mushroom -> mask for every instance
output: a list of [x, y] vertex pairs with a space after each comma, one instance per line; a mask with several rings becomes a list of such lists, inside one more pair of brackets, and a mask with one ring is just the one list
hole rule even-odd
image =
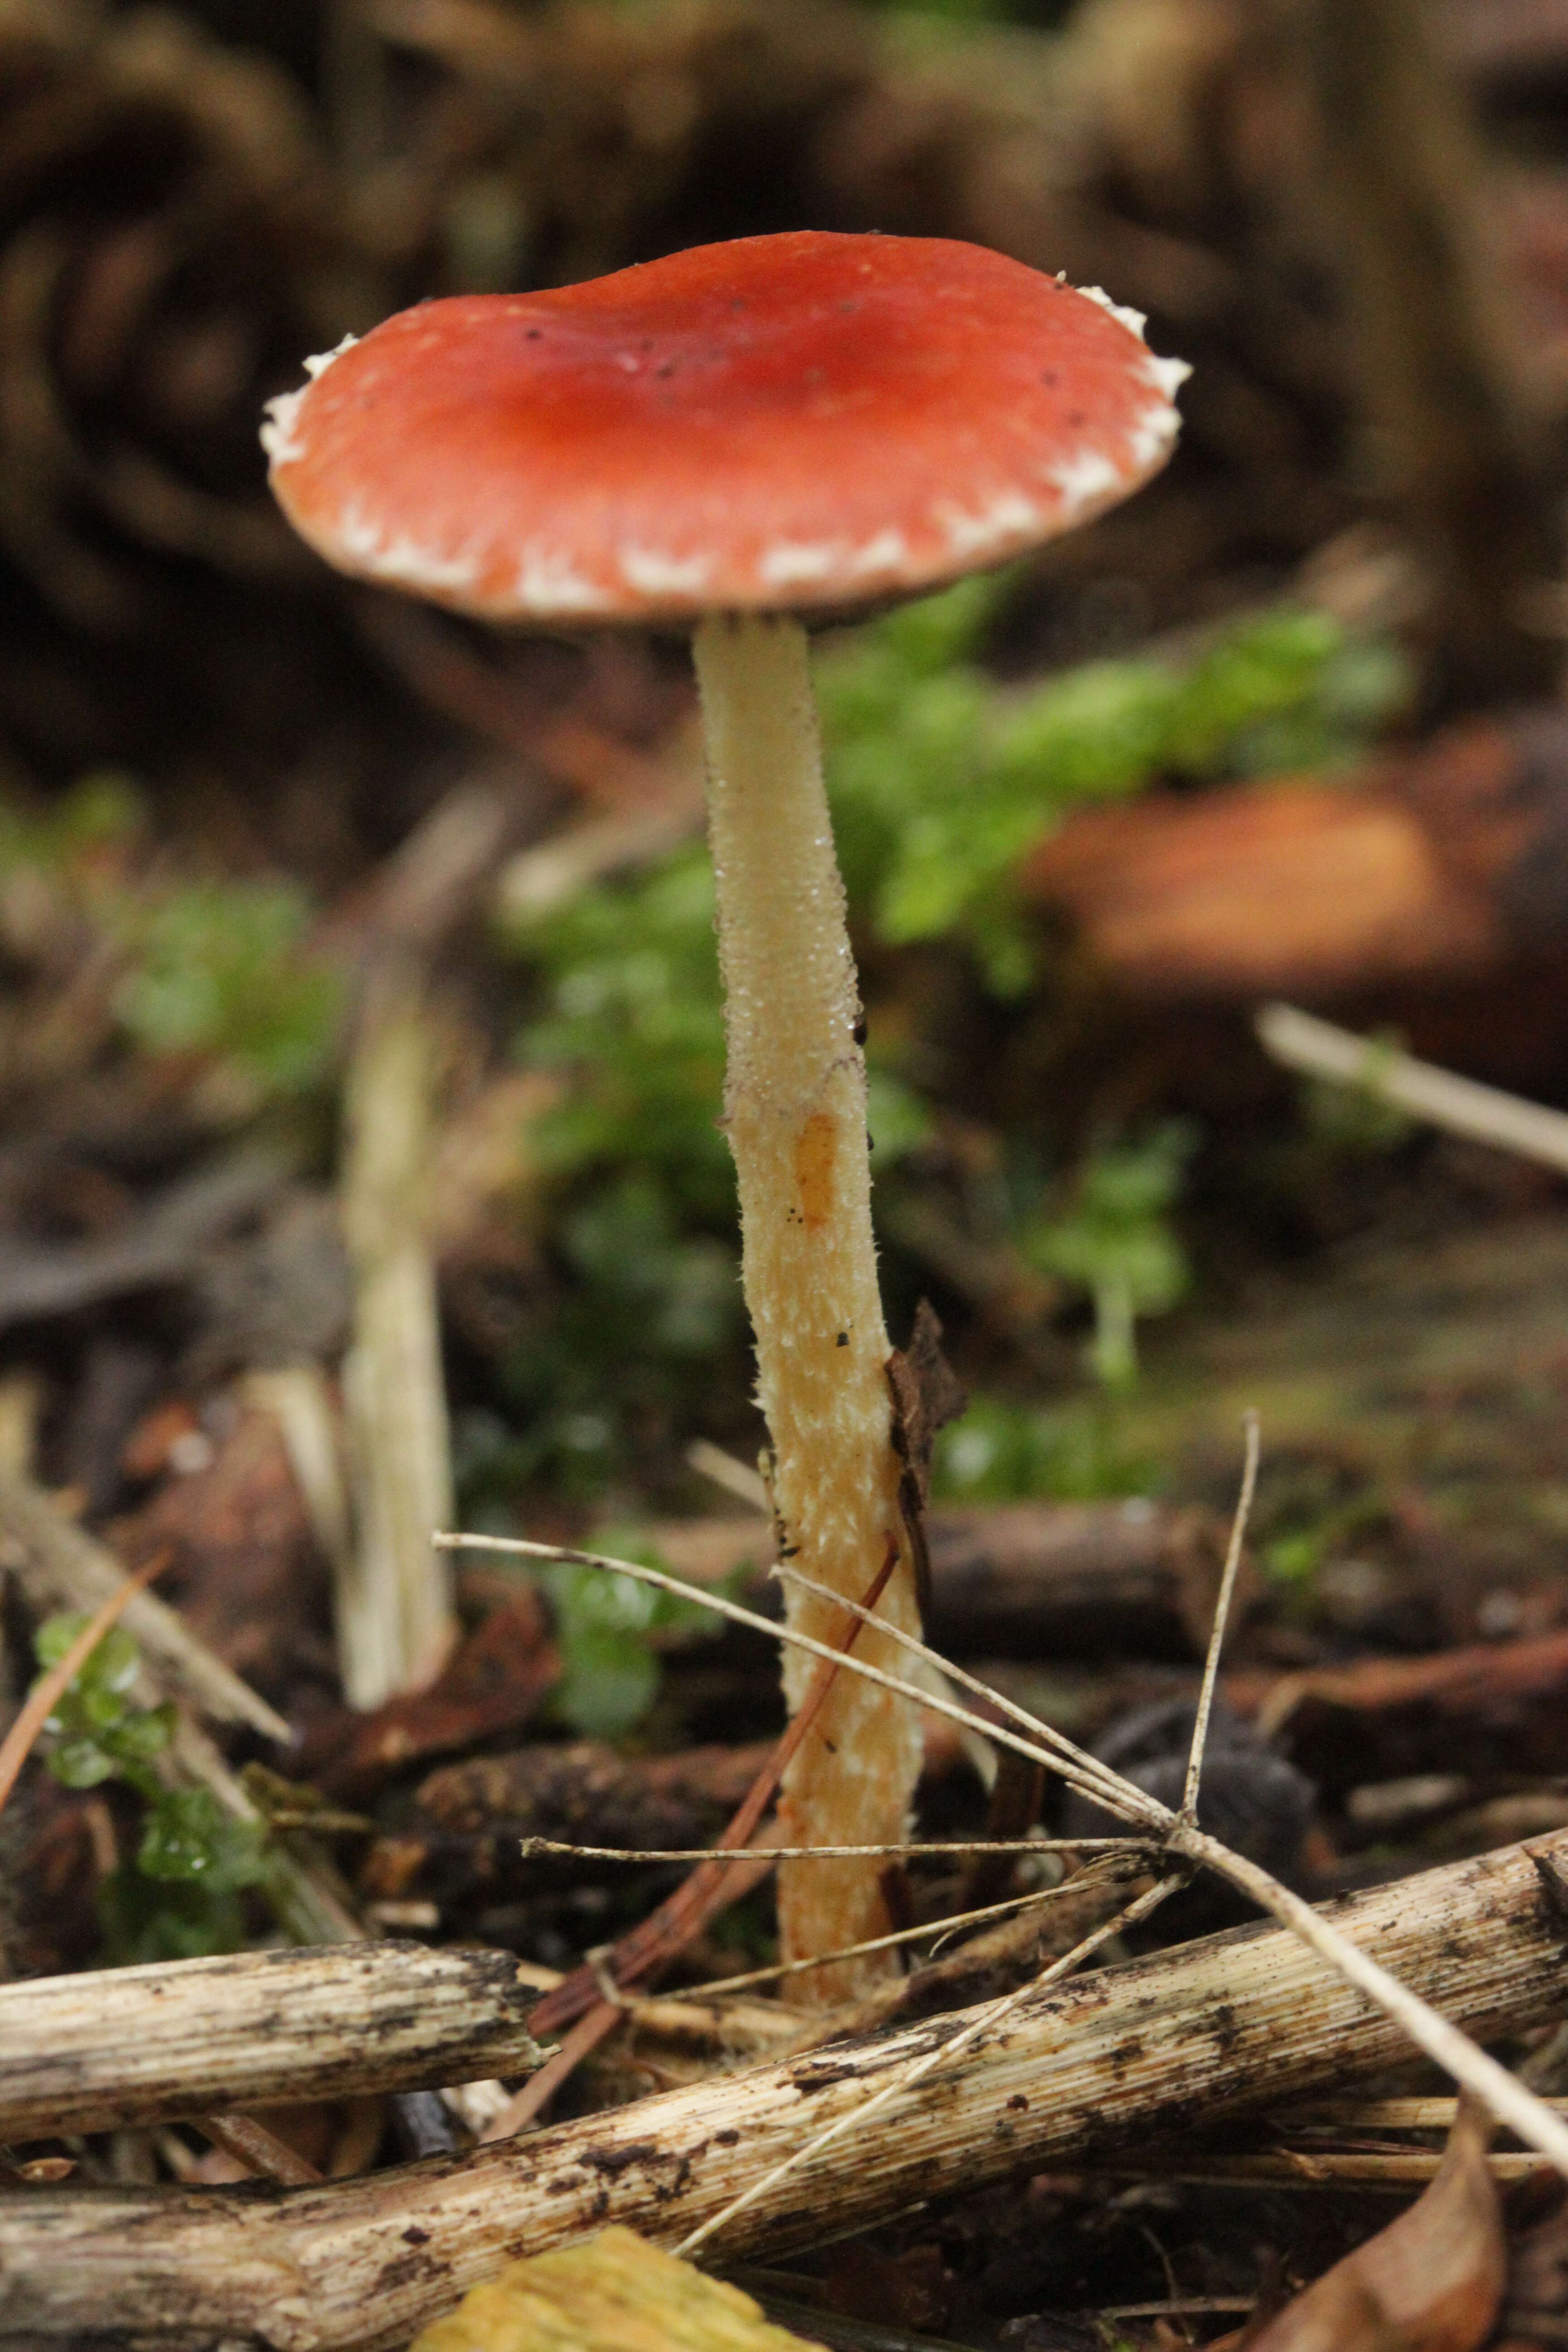
[[[817, 1580], [858, 1601], [895, 1547], [900, 1559], [879, 1606], [889, 1622], [918, 1632], [913, 1568], [903, 1527], [870, 1213], [861, 1013], [823, 782], [804, 620], [885, 604], [1008, 560], [1113, 505], [1163, 464], [1178, 430], [1172, 395], [1186, 369], [1147, 350], [1139, 316], [992, 251], [948, 241], [797, 231], [688, 250], [593, 281], [523, 295], [444, 299], [409, 310], [308, 365], [310, 382], [273, 403], [264, 435], [275, 492], [296, 530], [337, 568], [489, 620], [574, 629], [598, 624], [690, 625], [704, 722], [728, 1053], [724, 1118], [738, 1172], [745, 1299], [752, 1320], [782, 1549]], [[910, 1704], [844, 1674], [786, 1775], [780, 1831], [786, 1841], [874, 1844], [904, 1836], [921, 1745]], [[785, 1865], [779, 1892], [784, 1951], [809, 1958], [876, 1936], [889, 1926], [876, 1860]], [[879, 1970], [880, 1960], [810, 1972], [815, 1998], [838, 1998]], [[792, 1594], [789, 1615], [819, 1639], [842, 1632], [842, 1612]], [[861, 1654], [896, 1667], [899, 1653], [870, 1634]], [[792, 1653], [785, 1685], [793, 1708], [807, 1679]]]

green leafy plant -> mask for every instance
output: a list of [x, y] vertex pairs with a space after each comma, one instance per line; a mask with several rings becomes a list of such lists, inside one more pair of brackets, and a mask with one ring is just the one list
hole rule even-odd
[[1064, 1212], [1037, 1221], [1017, 1237], [1025, 1261], [1089, 1293], [1096, 1323], [1089, 1358], [1097, 1378], [1109, 1389], [1125, 1389], [1137, 1378], [1136, 1326], [1139, 1318], [1167, 1313], [1189, 1288], [1191, 1269], [1169, 1219], [1187, 1160], [1195, 1147], [1196, 1134], [1190, 1123], [1173, 1119], [1138, 1141], [1105, 1147], [1090, 1156], [1079, 1172], [1074, 1201]]
[[[622, 1576], [563, 1563], [541, 1570], [539, 1579], [552, 1606], [565, 1673], [552, 1697], [552, 1713], [580, 1735], [612, 1740], [624, 1738], [644, 1720], [658, 1696], [661, 1679], [660, 1648], [713, 1634], [717, 1620], [698, 1605]], [[630, 1530], [605, 1530], [595, 1546], [639, 1565], [668, 1568], [657, 1550]]]
[[[187, 1957], [242, 1948], [246, 1938], [239, 1895], [267, 1876], [266, 1835], [259, 1825], [226, 1813], [206, 1788], [167, 1785], [155, 1766], [174, 1734], [174, 1706], [139, 1707], [131, 1696], [140, 1666], [138, 1646], [121, 1627], [113, 1627], [87, 1659], [48, 1717], [49, 1769], [64, 1786], [82, 1790], [116, 1779], [137, 1791], [147, 1809], [133, 1865], [123, 1866], [105, 1883], [100, 1906], [110, 1956], [121, 1960]], [[35, 1655], [42, 1670], [58, 1664], [89, 1621], [85, 1614], [62, 1613], [47, 1620], [34, 1634]]]
[[1301, 1081], [1301, 1097], [1305, 1126], [1310, 1141], [1328, 1150], [1356, 1158], [1379, 1157], [1398, 1150], [1419, 1128], [1419, 1122], [1382, 1093], [1379, 1084], [1394, 1056], [1403, 1049], [1403, 1039], [1390, 1031], [1368, 1039], [1360, 1083], [1310, 1076]]
[[0, 943], [23, 954], [58, 935], [62, 920], [86, 924], [115, 950], [124, 969], [113, 1003], [118, 1027], [134, 1046], [152, 1053], [185, 1053], [209, 1059], [226, 1071], [247, 1104], [298, 1094], [321, 1077], [332, 1054], [342, 998], [342, 977], [327, 959], [311, 952], [309, 936], [315, 911], [307, 895], [290, 883], [151, 878], [138, 869], [146, 812], [133, 784], [114, 772], [85, 776], [47, 811], [29, 811], [0, 799]]
[[138, 836], [145, 821], [144, 806], [132, 782], [118, 772], [105, 770], [84, 775], [47, 811], [26, 812], [0, 800], [0, 877], [22, 867], [88, 887]]
[[933, 1456], [932, 1494], [936, 1501], [959, 1504], [1037, 1499], [1090, 1501], [1151, 1494], [1156, 1482], [1153, 1466], [1130, 1454], [1099, 1399], [1050, 1411], [994, 1395], [976, 1394], [961, 1419], [938, 1434]]
[[192, 881], [153, 898], [122, 900], [116, 924], [132, 962], [116, 1001], [119, 1019], [132, 1041], [146, 1051], [198, 1053], [226, 1064], [263, 1097], [295, 1094], [318, 1079], [331, 1054], [341, 1000], [341, 979], [330, 964], [309, 954], [307, 936], [312, 912], [305, 894], [289, 884]]
[[[502, 1384], [518, 1425], [502, 1444], [511, 1485], [542, 1479], [574, 1502], [601, 1500], [635, 1459], [651, 1459], [678, 1427], [710, 1422], [714, 1397], [742, 1398], [749, 1383], [730, 1154], [718, 1127], [724, 1044], [708, 857], [693, 845], [642, 875], [605, 884], [512, 929], [510, 943], [534, 971], [534, 1003], [518, 1041], [521, 1057], [560, 1081], [555, 1105], [530, 1130], [535, 1165], [558, 1190], [547, 1230], [552, 1283], [523, 1311]], [[1184, 660], [1145, 657], [1093, 664], [1024, 690], [999, 686], [981, 665], [982, 647], [1009, 584], [979, 579], [894, 613], [824, 650], [817, 669], [835, 827], [853, 915], [861, 933], [891, 950], [929, 940], [965, 952], [994, 995], [1017, 995], [1034, 977], [1035, 939], [1012, 882], [1020, 858], [1071, 807], [1133, 793], [1156, 774], [1224, 777], [1349, 751], [1399, 698], [1404, 677], [1394, 656], [1350, 638], [1323, 614], [1284, 608], [1249, 616], [1214, 634]], [[1098, 1370], [1113, 1385], [1131, 1375], [1137, 1318], [1163, 1311], [1182, 1294], [1187, 1272], [1167, 1220], [1185, 1154], [1165, 1142], [1115, 1146], [1077, 1176], [1070, 1208], [1044, 1211], [1026, 1187], [998, 1239], [1091, 1297]], [[895, 1040], [873, 1020], [868, 1081], [879, 1202], [910, 1181], [937, 1119], [919, 1084], [918, 1040]]]

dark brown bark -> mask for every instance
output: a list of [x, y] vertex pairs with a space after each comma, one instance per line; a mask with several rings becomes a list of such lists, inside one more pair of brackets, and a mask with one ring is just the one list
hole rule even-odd
[[[931, 1571], [931, 1641], [952, 1654], [1040, 1654], [1076, 1660], [1130, 1654], [1185, 1661], [1204, 1654], [1227, 1531], [1219, 1517], [1203, 1510], [1135, 1501], [1128, 1504], [1030, 1504], [936, 1507], [925, 1519]], [[761, 1570], [773, 1557], [772, 1531], [755, 1518], [663, 1523], [652, 1532], [660, 1552], [674, 1571], [697, 1582], [712, 1582], [751, 1561]], [[1237, 1598], [1242, 1616], [1258, 1586], [1248, 1568]]]

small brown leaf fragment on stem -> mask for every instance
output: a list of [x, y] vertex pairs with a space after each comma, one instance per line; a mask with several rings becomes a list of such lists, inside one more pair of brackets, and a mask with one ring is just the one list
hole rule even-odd
[[917, 1307], [909, 1348], [891, 1351], [885, 1368], [893, 1407], [891, 1444], [903, 1466], [899, 1486], [899, 1506], [915, 1568], [918, 1601], [922, 1626], [930, 1622], [931, 1567], [923, 1518], [929, 1497], [932, 1447], [939, 1430], [964, 1412], [968, 1399], [941, 1349], [942, 1326], [928, 1300], [922, 1298]]
[[1258, 2332], [1229, 2340], [1251, 2352], [1474, 2352], [1490, 2335], [1507, 2284], [1508, 2259], [1499, 2196], [1486, 2160], [1495, 2126], [1478, 2100], [1462, 2095], [1439, 2170], [1415, 2204], [1320, 2278]]

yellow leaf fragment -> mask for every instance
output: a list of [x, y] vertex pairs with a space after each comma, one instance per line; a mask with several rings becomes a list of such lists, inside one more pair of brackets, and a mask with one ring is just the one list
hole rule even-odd
[[512, 2263], [493, 2279], [470, 2291], [455, 2313], [427, 2328], [417, 2338], [411, 2352], [823, 2352], [767, 2321], [751, 2297], [647, 2243], [628, 2229], [617, 2225], [571, 2246]]

